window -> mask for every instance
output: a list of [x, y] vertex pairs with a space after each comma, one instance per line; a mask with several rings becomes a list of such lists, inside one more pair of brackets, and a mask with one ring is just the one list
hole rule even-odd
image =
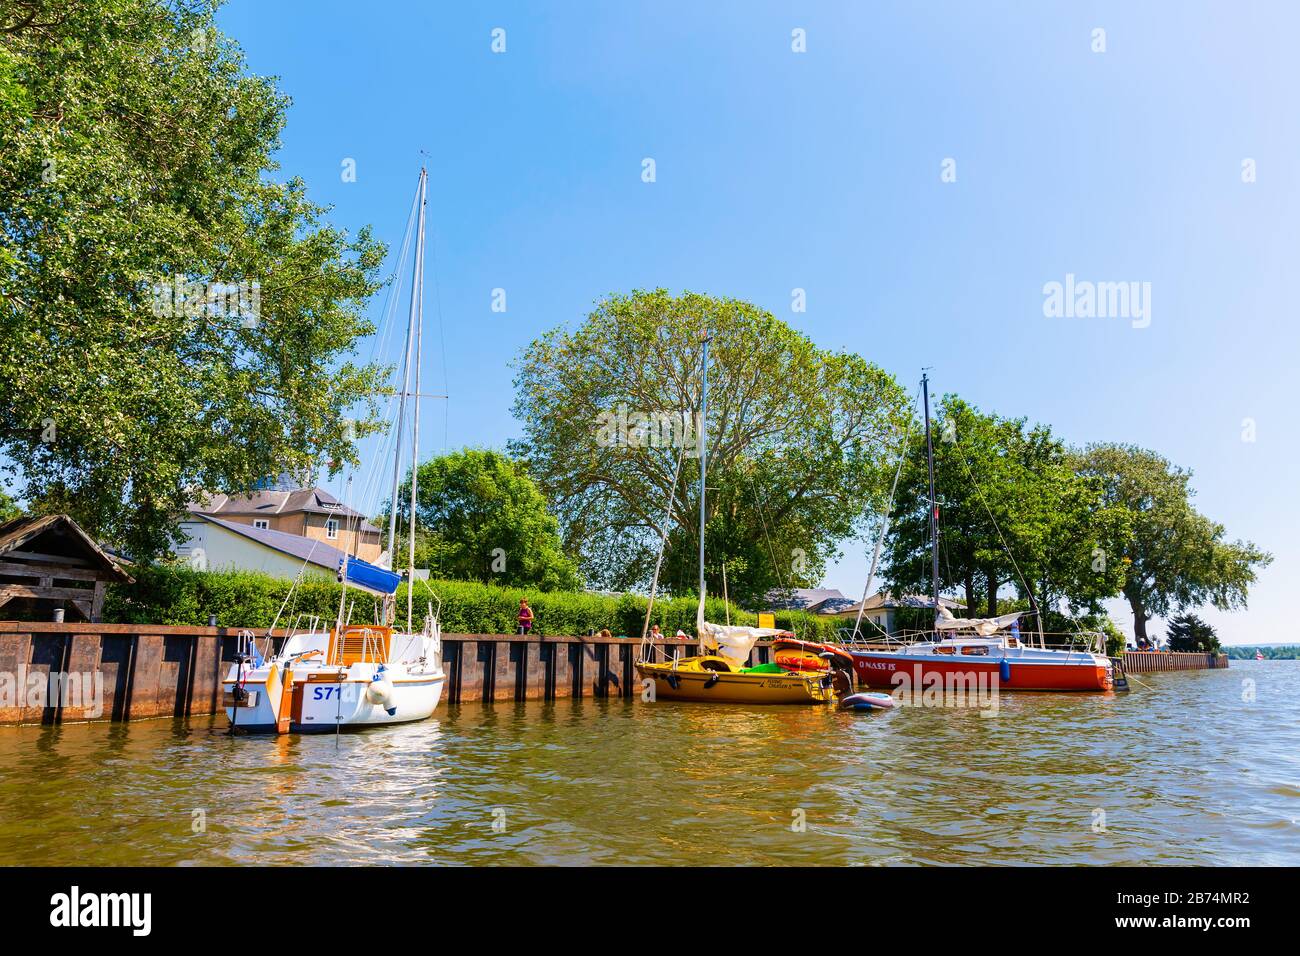
[[269, 519], [253, 519], [253, 527], [257, 529], [269, 529]]
[[336, 539], [338, 536], [338, 519], [331, 518], [325, 521], [327, 539]]

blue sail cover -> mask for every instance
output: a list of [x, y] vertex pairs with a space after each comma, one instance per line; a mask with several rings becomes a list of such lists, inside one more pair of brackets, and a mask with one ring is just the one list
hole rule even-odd
[[[400, 575], [369, 563], [355, 557], [347, 558], [346, 577], [348, 583], [379, 593], [394, 594], [401, 580]], [[340, 572], [343, 568], [344, 560], [340, 558]]]

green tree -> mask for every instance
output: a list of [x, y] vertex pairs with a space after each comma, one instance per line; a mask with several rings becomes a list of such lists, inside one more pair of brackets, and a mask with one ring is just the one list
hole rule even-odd
[[2, 490], [0, 490], [0, 521], [6, 521], [23, 514], [22, 510], [12, 498]]
[[[434, 458], [419, 465], [417, 490], [416, 567], [429, 567], [435, 576], [547, 590], [575, 590], [582, 586], [574, 564], [563, 552], [556, 519], [547, 511], [545, 499], [521, 465], [502, 453], [487, 450], [467, 449]], [[409, 524], [410, 474], [399, 492], [398, 525]], [[397, 567], [404, 563], [408, 545], [399, 540]]]
[[212, 3], [145, 0], [37, 0], [0, 7], [0, 453], [25, 484], [20, 490], [35, 512], [67, 511], [90, 531], [144, 557], [168, 550], [191, 487], [243, 491], [264, 475], [356, 461], [351, 438], [371, 431], [380, 370], [348, 361], [356, 339], [372, 331], [362, 311], [376, 287], [384, 250], [364, 229], [353, 238], [324, 222], [326, 210], [308, 200], [302, 182], [269, 179], [288, 101], [268, 80], [246, 74], [239, 48], [214, 28]]
[[1220, 643], [1214, 628], [1194, 614], [1186, 613], [1171, 618], [1167, 623], [1167, 633], [1169, 650], [1183, 652], [1218, 653], [1221, 649]]
[[1199, 513], [1192, 505], [1191, 472], [1174, 466], [1155, 452], [1129, 445], [1091, 444], [1077, 457], [1077, 470], [1100, 481], [1108, 504], [1128, 513], [1132, 533], [1123, 540], [1119, 556], [1128, 568], [1123, 593], [1133, 613], [1135, 636], [1146, 637], [1146, 622], [1151, 618], [1208, 602], [1220, 610], [1244, 608], [1257, 571], [1271, 563], [1272, 556], [1247, 541], [1225, 541], [1225, 528]]
[[721, 594], [724, 561], [730, 597], [751, 606], [774, 586], [814, 584], [836, 551], [835, 542], [860, 532], [883, 497], [887, 459], [899, 440], [908, 398], [892, 377], [858, 356], [819, 350], [805, 337], [753, 304], [692, 293], [674, 296], [661, 289], [607, 297], [576, 330], [556, 329], [529, 345], [518, 362], [516, 413], [526, 437], [513, 446], [555, 507], [568, 553], [577, 554], [588, 581], [619, 590], [649, 582], [675, 470], [682, 461], [660, 584], [674, 594], [693, 592], [697, 585], [699, 438], [702, 334], [711, 334], [709, 375], [707, 577], [710, 593]]
[[[1045, 426], [983, 413], [951, 394], [940, 402], [932, 425], [937, 496], [940, 502], [940, 589], [963, 594], [970, 616], [995, 615], [1007, 609], [999, 595], [1008, 585], [1022, 598], [1018, 606], [1028, 608], [1029, 588], [1046, 618], [1061, 601], [1078, 614], [1099, 614], [1102, 600], [1118, 592], [1124, 581], [1123, 562], [1105, 560], [1106, 550], [1127, 533], [1124, 514], [1104, 504], [1099, 481], [1075, 474], [1069, 450]], [[918, 423], [904, 466], [886, 551], [886, 579], [895, 591], [929, 594], [931, 577], [926, 449], [923, 428]]]

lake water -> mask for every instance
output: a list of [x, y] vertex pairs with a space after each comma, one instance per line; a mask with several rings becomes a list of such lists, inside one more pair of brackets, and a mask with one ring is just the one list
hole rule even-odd
[[336, 736], [228, 737], [224, 718], [0, 729], [0, 863], [34, 865], [439, 863], [444, 864], [1300, 864], [1300, 662], [1248, 662], [1224, 670], [1135, 676], [1127, 695], [1004, 694], [992, 719], [972, 709], [902, 708], [854, 715], [821, 708], [764, 708], [591, 700], [445, 708], [424, 723]]

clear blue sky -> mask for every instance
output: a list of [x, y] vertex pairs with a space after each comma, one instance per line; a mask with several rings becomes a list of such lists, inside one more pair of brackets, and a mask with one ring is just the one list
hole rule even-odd
[[[1206, 614], [1230, 642], [1295, 639], [1282, 622], [1300, 570], [1295, 492], [1300, 432], [1292, 397], [1300, 352], [1293, 279], [1300, 208], [1299, 69], [1293, 48], [1300, 17], [1291, 5], [1216, 3], [544, 3], [310, 2], [230, 0], [219, 21], [244, 47], [253, 72], [274, 75], [293, 100], [281, 155], [282, 175], [301, 175], [341, 226], [371, 225], [395, 247], [400, 241], [423, 148], [430, 154], [430, 228], [437, 265], [424, 387], [451, 394], [446, 407], [425, 405], [427, 447], [499, 446], [521, 431], [511, 416], [513, 356], [544, 329], [578, 321], [605, 292], [660, 286], [741, 297], [764, 306], [824, 347], [856, 350], [911, 385], [929, 364], [938, 390], [957, 392], [985, 409], [1047, 422], [1068, 441], [1119, 440], [1152, 447], [1193, 470], [1200, 508], [1276, 554], [1244, 614]], [[1045, 318], [1042, 287], [1071, 273], [1080, 280], [1151, 282], [1150, 327], [1121, 318]], [[855, 595], [863, 585], [866, 545], [852, 541], [825, 583]], [[807, 313], [791, 312], [793, 288], [806, 289]], [[508, 312], [490, 311], [495, 287], [506, 289]], [[657, 183], [641, 182], [644, 157], [656, 160]], [[807, 53], [791, 52], [793, 29], [806, 30]], [[492, 53], [492, 29], [506, 30], [506, 53]], [[957, 182], [940, 181], [944, 159], [956, 160]], [[357, 182], [340, 180], [344, 159], [356, 160]], [[1257, 182], [1242, 183], [1245, 158], [1256, 161]], [[1095, 27], [1105, 29], [1105, 53], [1093, 52]], [[1255, 420], [1256, 441], [1241, 440], [1245, 418]], [[440, 310], [446, 354], [437, 346]]]

